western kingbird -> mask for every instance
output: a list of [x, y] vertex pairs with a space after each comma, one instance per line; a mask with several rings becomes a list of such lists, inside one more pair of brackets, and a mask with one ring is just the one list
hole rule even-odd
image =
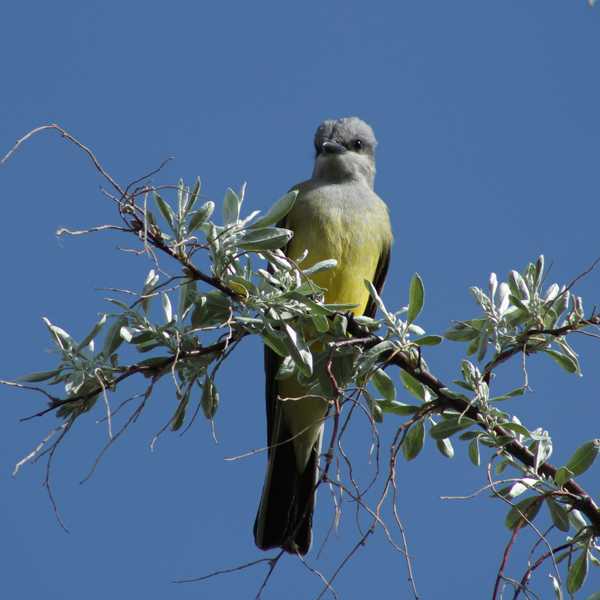
[[[374, 315], [375, 307], [364, 284], [365, 279], [372, 281], [377, 290], [381, 290], [388, 268], [392, 235], [387, 206], [374, 191], [376, 139], [370, 125], [355, 117], [324, 121], [317, 129], [314, 140], [316, 156], [312, 178], [292, 188], [298, 191], [296, 202], [282, 225], [293, 231], [294, 235], [286, 250], [288, 256], [295, 259], [308, 249], [308, 256], [302, 264], [303, 269], [327, 258], [337, 259], [336, 268], [315, 274], [311, 279], [325, 290], [325, 302], [332, 304], [355, 304], [354, 315]], [[311, 529], [324, 421], [329, 403], [322, 397], [310, 396], [294, 377], [279, 381], [275, 378], [282, 359], [265, 346], [268, 469], [254, 528], [255, 544], [262, 549], [280, 547], [291, 553], [307, 554], [311, 543]]]

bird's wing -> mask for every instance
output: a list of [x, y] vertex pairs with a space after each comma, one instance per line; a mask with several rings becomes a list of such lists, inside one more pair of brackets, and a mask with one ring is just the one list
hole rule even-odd
[[[381, 294], [389, 267], [391, 251], [391, 245], [388, 244], [383, 250], [380, 256], [372, 282], [378, 293]], [[372, 298], [370, 298], [364, 313], [364, 315], [369, 317], [374, 318], [377, 306], [376, 305]]]

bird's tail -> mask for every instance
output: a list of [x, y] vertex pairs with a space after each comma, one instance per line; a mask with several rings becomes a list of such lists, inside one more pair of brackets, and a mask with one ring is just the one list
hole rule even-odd
[[315, 488], [318, 476], [318, 460], [320, 448], [319, 441], [314, 446], [304, 472], [299, 473], [295, 467], [296, 463], [293, 445], [288, 432], [280, 430], [278, 437], [281, 440], [289, 440], [271, 447], [269, 457], [268, 469], [260, 503], [254, 526], [255, 544], [264, 550], [279, 546], [289, 553], [307, 554], [312, 540], [312, 520], [315, 501]]

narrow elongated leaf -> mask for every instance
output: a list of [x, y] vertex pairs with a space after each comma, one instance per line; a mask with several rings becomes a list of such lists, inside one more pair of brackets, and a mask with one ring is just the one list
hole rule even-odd
[[557, 471], [554, 477], [555, 482], [557, 486], [562, 487], [568, 481], [573, 477], [573, 473], [565, 467], [560, 467]]
[[476, 423], [476, 422], [464, 416], [459, 422], [457, 417], [449, 419], [444, 420], [433, 426], [430, 431], [430, 435], [435, 439], [443, 439], [449, 437], [455, 433]]
[[219, 394], [211, 377], [207, 376], [204, 383], [201, 399], [201, 406], [204, 414], [207, 419], [212, 419], [216, 413], [219, 403]]
[[154, 192], [154, 199], [161, 213], [169, 225], [173, 231], [174, 225], [175, 216], [173, 211], [167, 202], [162, 198], [158, 192]]
[[238, 242], [238, 246], [242, 249], [248, 251], [253, 251], [258, 252], [266, 250], [272, 250], [280, 248], [286, 245], [293, 236], [293, 232], [287, 229], [271, 227], [266, 228], [250, 229], [245, 231], [240, 242]]
[[413, 340], [413, 343], [420, 346], [432, 346], [440, 344], [443, 340], [442, 336], [434, 335], [427, 335]]
[[184, 209], [185, 214], [188, 214], [193, 208], [199, 196], [201, 188], [201, 181], [199, 177], [197, 177], [193, 188], [191, 192], [188, 196]]
[[396, 401], [388, 402], [384, 400], [380, 400], [378, 403], [384, 413], [389, 413], [394, 414], [400, 416], [404, 416], [413, 414], [417, 412], [422, 407], [407, 404]]
[[424, 304], [424, 288], [423, 281], [417, 272], [411, 280], [409, 291], [409, 302], [407, 316], [407, 322], [411, 323], [419, 316]]
[[472, 463], [476, 466], [480, 466], [479, 438], [475, 437], [469, 444], [468, 451], [469, 457]]
[[446, 439], [437, 440], [436, 445], [441, 454], [448, 458], [453, 458], [454, 454], [454, 449], [452, 444], [450, 440], [445, 438]]
[[128, 320], [124, 317], [117, 318], [109, 329], [106, 336], [102, 352], [105, 357], [110, 357], [122, 343], [123, 339], [120, 334], [121, 328], [127, 325]]
[[312, 376], [313, 366], [313, 358], [311, 353], [304, 341], [293, 328], [286, 324], [284, 324], [284, 330], [287, 335], [287, 338], [289, 342], [288, 347], [296, 365], [303, 374], [308, 377]]
[[77, 348], [78, 350], [84, 347], [89, 345], [89, 344], [97, 335], [102, 329], [107, 320], [107, 314], [103, 314], [99, 321], [95, 325], [85, 338], [80, 342]]
[[565, 532], [569, 531], [570, 526], [569, 521], [568, 514], [564, 507], [553, 499], [550, 495], [546, 499], [546, 503], [548, 507], [552, 520], [553, 524], [560, 530]]
[[223, 222], [226, 227], [235, 223], [239, 220], [240, 200], [237, 194], [230, 188], [228, 188], [225, 194], [223, 206]]
[[402, 447], [403, 453], [406, 460], [413, 460], [421, 451], [423, 447], [425, 439], [424, 430], [424, 426], [422, 421], [419, 421], [411, 427], [407, 434]]
[[574, 561], [569, 570], [567, 580], [567, 591], [571, 594], [573, 594], [581, 588], [587, 576], [588, 566], [588, 554], [585, 548], [580, 554], [578, 558]]
[[566, 464], [566, 468], [573, 473], [573, 476], [577, 476], [583, 473], [589, 469], [600, 452], [600, 439], [596, 439], [586, 443], [579, 447]]
[[55, 370], [35, 372], [18, 378], [18, 381], [23, 382], [29, 383], [33, 383], [45, 381], [54, 377], [61, 372], [61, 369], [53, 369]]
[[521, 501], [510, 509], [507, 515], [505, 522], [506, 526], [511, 530], [518, 526], [522, 526], [526, 522], [524, 517], [529, 521], [533, 521], [539, 510], [544, 498], [541, 496], [532, 496]]
[[293, 208], [298, 192], [295, 190], [288, 193], [277, 201], [269, 210], [267, 214], [253, 224], [250, 228], [263, 228], [280, 223], [291, 210]]
[[396, 398], [396, 390], [393, 382], [389, 375], [383, 369], [377, 369], [371, 379], [371, 380], [376, 388], [386, 401], [393, 402]]
[[188, 232], [191, 233], [193, 232], [206, 222], [212, 215], [214, 211], [215, 205], [213, 201], [207, 201], [202, 207], [193, 213], [190, 219], [188, 226]]
[[425, 386], [411, 375], [407, 371], [401, 370], [400, 375], [401, 380], [406, 390], [408, 391], [417, 398], [423, 401], [427, 400], [426, 399], [426, 390]]
[[317, 273], [337, 267], [337, 259], [328, 259], [326, 260], [320, 261], [308, 268], [303, 270], [303, 273], [308, 276], [311, 276]]
[[162, 305], [165, 318], [165, 321], [167, 324], [171, 322], [173, 318], [172, 305], [169, 297], [166, 293], [162, 293], [161, 297], [162, 299]]
[[553, 360], [565, 370], [570, 373], [576, 373], [578, 370], [578, 366], [576, 362], [570, 357], [557, 351], [550, 349], [545, 349], [544, 352], [550, 356], [551, 356]]

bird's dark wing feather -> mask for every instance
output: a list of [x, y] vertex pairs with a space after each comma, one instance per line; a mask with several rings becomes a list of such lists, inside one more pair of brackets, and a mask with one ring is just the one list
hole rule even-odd
[[[382, 292], [390, 261], [391, 250], [391, 246], [388, 245], [384, 250], [380, 256], [372, 283], [379, 294]], [[368, 302], [364, 315], [369, 317], [374, 318], [377, 307], [372, 298]]]

